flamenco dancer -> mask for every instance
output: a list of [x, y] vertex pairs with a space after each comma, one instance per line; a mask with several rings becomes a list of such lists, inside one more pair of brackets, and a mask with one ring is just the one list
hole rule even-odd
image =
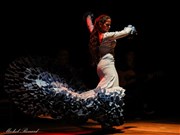
[[60, 120], [64, 119], [77, 120], [84, 120], [91, 119], [96, 121], [100, 124], [103, 129], [110, 129], [114, 126], [118, 126], [124, 124], [123, 109], [124, 104], [123, 99], [125, 95], [125, 89], [119, 86], [119, 82], [117, 72], [115, 68], [114, 59], [114, 49], [116, 45], [116, 39], [122, 38], [135, 33], [136, 31], [134, 26], [129, 25], [120, 31], [110, 32], [109, 31], [111, 24], [111, 18], [107, 15], [101, 15], [94, 20], [94, 25], [92, 19], [92, 14], [88, 13], [85, 17], [90, 33], [89, 49], [92, 56], [92, 60], [93, 64], [97, 67], [97, 73], [99, 77], [99, 82], [96, 88], [91, 90], [82, 88], [79, 83], [79, 88], [71, 82], [73, 80], [67, 80], [59, 74], [54, 73], [48, 70], [39, 64], [42, 60], [36, 59], [38, 58], [22, 57], [17, 59], [10, 64], [5, 75], [5, 85], [4, 87], [10, 98], [13, 102], [20, 110], [26, 114], [31, 116], [36, 117], [43, 115], [48, 115], [55, 119]]

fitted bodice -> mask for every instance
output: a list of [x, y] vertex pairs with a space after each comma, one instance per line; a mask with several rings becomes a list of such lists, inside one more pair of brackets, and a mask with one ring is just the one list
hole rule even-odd
[[116, 39], [110, 38], [106, 36], [110, 36], [106, 34], [104, 34], [102, 41], [99, 47], [99, 51], [100, 57], [102, 57], [107, 54], [109, 53], [114, 55], [114, 49], [116, 45]]
[[114, 55], [114, 47], [111, 46], [101, 45], [99, 47], [99, 53], [100, 57], [102, 57], [107, 54], [109, 53], [113, 55]]

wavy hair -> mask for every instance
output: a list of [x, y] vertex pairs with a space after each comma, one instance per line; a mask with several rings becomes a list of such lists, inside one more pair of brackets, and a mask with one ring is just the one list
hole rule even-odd
[[100, 23], [103, 24], [105, 23], [107, 19], [111, 19], [110, 16], [103, 14], [101, 15], [95, 19], [94, 24], [94, 28], [90, 35], [89, 46], [90, 53], [91, 57], [92, 65], [95, 66], [96, 66], [99, 61], [100, 57], [99, 53], [99, 49], [100, 43], [99, 36], [98, 32], [102, 32], [101, 28], [100, 27]]

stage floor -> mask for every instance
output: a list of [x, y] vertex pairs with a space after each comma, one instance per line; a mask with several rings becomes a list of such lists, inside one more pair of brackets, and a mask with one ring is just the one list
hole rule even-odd
[[26, 134], [37, 135], [44, 135], [42, 134], [49, 135], [91, 135], [96, 134], [103, 135], [120, 135], [118, 134], [127, 135], [180, 135], [180, 123], [172, 120], [147, 120], [137, 119], [125, 121], [124, 125], [114, 127], [115, 129], [111, 131], [105, 131], [101, 130], [101, 126], [96, 122], [90, 119], [84, 124], [78, 125], [80, 124], [68, 124], [68, 121], [64, 122], [52, 120], [47, 118], [40, 118], [42, 119], [30, 120], [28, 118], [27, 122], [25, 119], [23, 120], [11, 122], [4, 121], [2, 128], [0, 128], [0, 135], [15, 134], [23, 134], [28, 135]]

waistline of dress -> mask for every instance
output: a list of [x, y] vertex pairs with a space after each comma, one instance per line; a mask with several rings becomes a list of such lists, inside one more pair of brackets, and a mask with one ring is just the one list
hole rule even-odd
[[105, 54], [102, 58], [101, 56], [100, 60], [107, 59], [114, 60], [114, 56], [110, 53]]

